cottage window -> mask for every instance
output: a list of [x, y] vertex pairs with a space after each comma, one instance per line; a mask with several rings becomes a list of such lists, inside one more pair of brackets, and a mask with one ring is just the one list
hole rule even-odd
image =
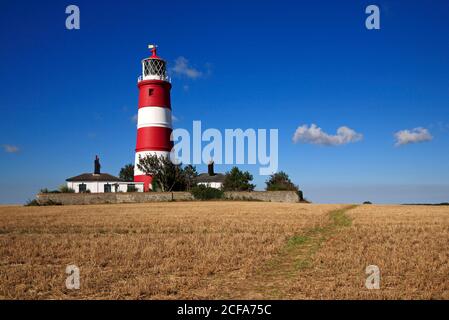
[[80, 184], [79, 185], [79, 193], [85, 193], [87, 190], [87, 185], [84, 183]]
[[110, 184], [105, 184], [104, 187], [104, 191], [105, 193], [109, 193], [112, 192], [112, 189]]

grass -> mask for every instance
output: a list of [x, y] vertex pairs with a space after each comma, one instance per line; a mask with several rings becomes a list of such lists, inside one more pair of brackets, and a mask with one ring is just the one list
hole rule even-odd
[[[0, 206], [0, 298], [11, 299], [263, 299], [270, 298], [301, 299], [449, 299], [449, 248], [449, 213], [445, 206], [357, 206], [210, 201], [135, 204], [31, 207]], [[70, 291], [65, 288], [65, 267], [71, 264], [78, 265], [81, 273], [81, 290]], [[381, 290], [367, 290], [364, 286], [366, 265], [378, 265], [381, 270]]]
[[351, 226], [352, 220], [346, 213], [349, 210], [353, 209], [357, 207], [356, 205], [352, 205], [342, 209], [335, 210], [330, 213], [330, 217], [332, 221], [332, 223], [331, 227], [337, 227], [335, 228], [342, 227], [347, 227]]
[[[340, 228], [345, 227], [350, 227], [352, 219], [346, 215], [346, 212], [356, 207], [355, 204], [344, 208], [331, 211], [329, 214], [330, 223], [329, 223], [322, 227], [315, 227], [306, 231], [304, 235], [296, 235], [289, 239], [285, 250], [290, 254], [295, 251], [300, 252], [296, 256], [296, 263], [293, 265], [298, 269], [303, 269], [311, 265], [311, 258], [315, 252], [319, 250], [321, 244]], [[304, 251], [304, 246], [308, 247]]]
[[323, 243], [342, 228], [351, 226], [351, 220], [345, 213], [357, 206], [348, 206], [330, 211], [327, 215], [327, 221], [323, 224], [302, 230], [300, 234], [296, 234], [288, 239], [285, 246], [281, 249], [280, 254], [276, 256], [264, 266], [262, 266], [254, 276], [246, 279], [246, 283], [242, 284], [238, 294], [240, 298], [246, 298], [254, 296], [259, 292], [265, 292], [264, 298], [281, 299], [285, 297], [286, 286], [283, 285], [297, 276], [300, 271], [313, 267], [313, 256], [320, 248]]
[[295, 247], [299, 245], [301, 245], [309, 241], [310, 241], [310, 237], [306, 236], [296, 235], [294, 236], [288, 240], [287, 246], [290, 247]]

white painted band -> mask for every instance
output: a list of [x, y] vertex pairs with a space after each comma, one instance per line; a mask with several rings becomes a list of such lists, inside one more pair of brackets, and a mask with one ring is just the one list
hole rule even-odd
[[138, 121], [137, 128], [148, 127], [161, 127], [172, 128], [172, 114], [170, 109], [162, 107], [143, 107], [138, 109]]

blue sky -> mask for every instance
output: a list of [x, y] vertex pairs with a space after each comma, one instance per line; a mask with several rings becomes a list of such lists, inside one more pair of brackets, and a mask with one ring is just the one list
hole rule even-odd
[[[188, 60], [185, 69], [190, 74], [172, 73], [172, 108], [177, 120], [173, 126], [191, 130], [193, 120], [201, 120], [204, 128], [279, 128], [279, 169], [286, 171], [303, 190], [306, 197], [315, 202], [359, 202], [365, 200], [382, 203], [449, 201], [449, 2], [443, 1], [279, 1], [73, 1], [24, 2], [3, 1], [0, 13], [0, 111], [0, 203], [23, 203], [43, 187], [56, 188], [68, 177], [92, 170], [94, 155], [100, 155], [103, 171], [117, 175], [120, 167], [133, 161], [137, 126], [131, 118], [137, 113], [137, 94], [136, 79], [140, 72], [140, 60], [148, 55], [147, 44], [158, 43], [160, 55], [173, 67], [180, 56]], [[335, 135], [339, 127], [345, 126], [364, 136], [361, 140], [339, 145], [319, 145], [310, 137], [293, 144], [292, 138], [298, 126], [313, 124], [321, 128], [320, 134]], [[432, 138], [426, 141], [395, 146], [395, 132], [423, 127]], [[70, 4], [78, 5], [81, 12], [81, 30], [65, 29], [65, 7]], [[381, 30], [367, 30], [365, 9], [370, 3], [380, 6]], [[263, 189], [266, 177], [258, 176], [258, 166], [240, 166], [254, 174], [258, 188]], [[226, 171], [230, 167], [218, 166], [215, 171]]]

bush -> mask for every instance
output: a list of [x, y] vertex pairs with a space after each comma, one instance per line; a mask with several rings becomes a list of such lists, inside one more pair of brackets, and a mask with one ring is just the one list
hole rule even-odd
[[74, 189], [67, 187], [69, 186], [63, 185], [61, 187], [60, 185], [59, 191], [62, 193], [74, 193], [75, 191]]
[[29, 200], [23, 205], [26, 206], [47, 206], [62, 205], [62, 203], [56, 202], [52, 200], [48, 200], [45, 202], [39, 202], [35, 199], [31, 200]]
[[372, 204], [372, 202], [368, 201], [364, 201], [363, 204]]
[[46, 188], [44, 188], [40, 190], [39, 193], [45, 194], [50, 193], [62, 193], [58, 190], [50, 190]]
[[200, 200], [223, 199], [224, 195], [224, 194], [222, 190], [205, 186], [206, 185], [197, 185], [191, 189], [191, 193], [194, 197], [195, 199]]
[[29, 200], [23, 205], [26, 206], [40, 206], [40, 203], [35, 199], [31, 200]]
[[304, 199], [299, 201], [301, 202], [311, 204], [309, 203], [313, 203], [306, 198], [303, 198]]

